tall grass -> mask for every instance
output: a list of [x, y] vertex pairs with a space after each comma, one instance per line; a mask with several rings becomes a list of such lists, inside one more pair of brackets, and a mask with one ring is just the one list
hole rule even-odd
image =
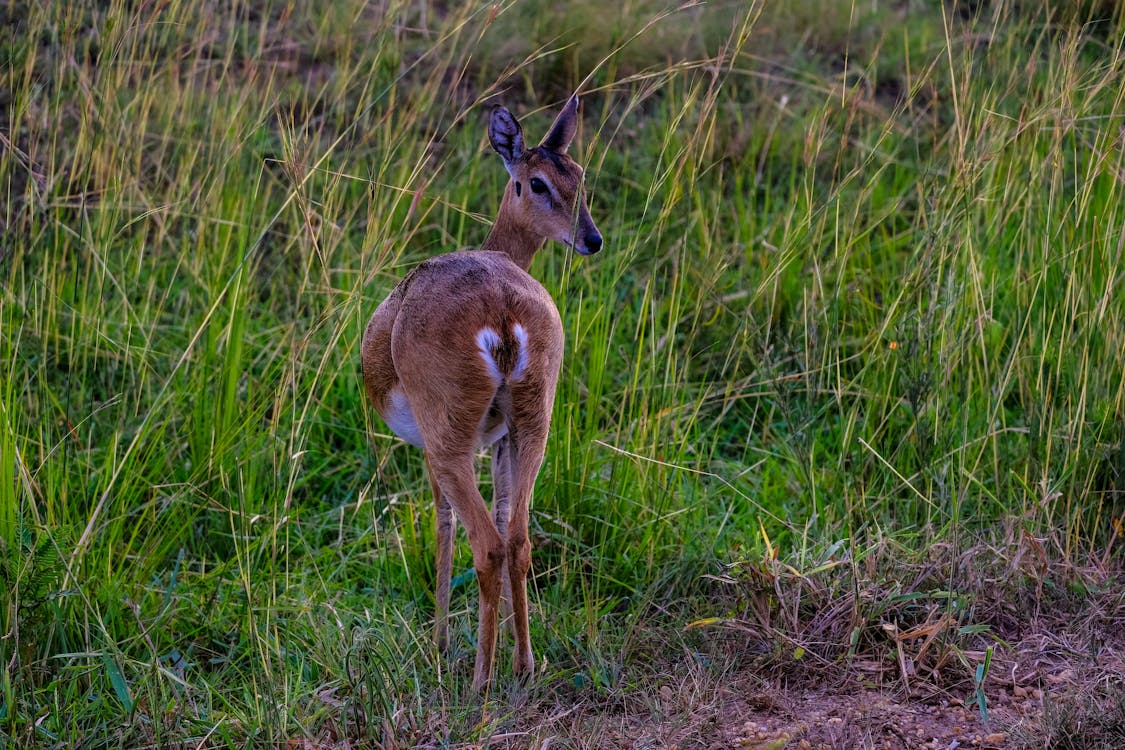
[[[511, 717], [474, 714], [466, 688], [471, 618], [455, 612], [458, 657], [442, 661], [430, 649], [433, 523], [419, 455], [390, 436], [365, 406], [357, 368], [360, 331], [377, 303], [418, 259], [483, 240], [506, 178], [481, 135], [487, 105], [504, 100], [535, 136], [569, 90], [584, 86], [579, 153], [607, 251], [589, 260], [549, 246], [532, 266], [559, 304], [569, 338], [549, 449], [535, 497], [534, 637], [544, 691], [596, 694], [629, 690], [637, 633], [712, 614], [695, 595], [715, 564], [780, 556], [799, 567], [840, 546], [854, 562], [883, 539], [916, 556], [946, 543], [966, 549], [1024, 535], [1066, 560], [1109, 559], [1125, 469], [1125, 295], [1123, 291], [1122, 14], [1094, 4], [1071, 16], [999, 2], [971, 15], [955, 4], [809, 3], [693, 6], [627, 2], [608, 23], [597, 3], [469, 5], [459, 10], [415, 2], [136, 4], [16, 4], [3, 11], [2, 224], [0, 322], [0, 604], [0, 736], [15, 744], [234, 745], [358, 737], [392, 746], [432, 737], [486, 736]], [[475, 606], [472, 577], [457, 576], [454, 605]]]

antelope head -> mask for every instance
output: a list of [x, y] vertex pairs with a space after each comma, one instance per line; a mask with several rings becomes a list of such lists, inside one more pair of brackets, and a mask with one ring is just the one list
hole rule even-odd
[[491, 145], [501, 157], [510, 176], [497, 221], [507, 220], [524, 233], [537, 236], [539, 240], [552, 239], [570, 246], [583, 255], [595, 254], [602, 248], [603, 240], [589, 213], [585, 198], [584, 171], [566, 152], [576, 132], [578, 123], [578, 99], [575, 95], [568, 101], [539, 145], [529, 149], [525, 148], [522, 129], [517, 119], [504, 107], [496, 107], [491, 114], [488, 133]]

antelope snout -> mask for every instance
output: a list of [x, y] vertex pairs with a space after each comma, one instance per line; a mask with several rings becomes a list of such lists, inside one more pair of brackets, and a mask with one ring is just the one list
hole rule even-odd
[[577, 248], [580, 254], [587, 255], [595, 254], [601, 250], [603, 243], [603, 237], [595, 230], [587, 233], [584, 237], [581, 244]]

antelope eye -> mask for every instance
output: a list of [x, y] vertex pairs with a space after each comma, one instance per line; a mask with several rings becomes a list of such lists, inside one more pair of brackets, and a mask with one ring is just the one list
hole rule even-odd
[[546, 183], [539, 178], [533, 177], [529, 182], [532, 192], [539, 194], [545, 193], [548, 189]]

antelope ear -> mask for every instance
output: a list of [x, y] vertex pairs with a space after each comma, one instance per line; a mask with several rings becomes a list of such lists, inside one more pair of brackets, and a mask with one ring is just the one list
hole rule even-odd
[[547, 134], [539, 145], [546, 150], [561, 154], [565, 154], [576, 133], [578, 124], [578, 96], [573, 95], [559, 114]]
[[498, 106], [491, 111], [488, 133], [490, 142], [493, 148], [501, 157], [510, 173], [512, 168], [524, 155], [522, 129], [517, 119], [505, 108]]

